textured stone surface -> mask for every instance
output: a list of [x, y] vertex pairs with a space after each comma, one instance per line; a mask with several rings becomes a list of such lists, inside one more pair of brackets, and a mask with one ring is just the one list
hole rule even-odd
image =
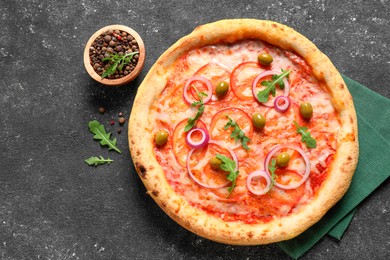
[[[274, 245], [251, 247], [228, 246], [208, 241], [181, 228], [161, 211], [147, 194], [133, 167], [128, 148], [126, 123], [121, 134], [116, 134], [119, 124], [109, 125], [111, 119], [116, 120], [118, 112], [124, 112], [128, 117], [137, 88], [151, 66], [163, 51], [198, 25], [225, 18], [238, 18], [245, 17], [274, 20], [287, 24], [308, 37], [330, 58], [341, 72], [390, 99], [390, 14], [389, 1], [223, 1], [121, 1], [105, 0], [91, 1], [81, 0], [55, 1], [15, 0], [0, 2], [0, 224], [0, 259], [288, 259], [281, 249]], [[143, 37], [147, 50], [146, 66], [137, 79], [128, 86], [117, 88], [109, 88], [98, 85], [85, 72], [82, 61], [83, 48], [89, 37], [100, 27], [118, 23], [132, 27]], [[326, 237], [301, 259], [390, 259], [389, 186], [388, 181], [361, 204], [351, 225], [340, 242]], [[92, 139], [86, 124], [94, 118], [105, 124], [107, 130], [113, 132], [123, 153], [109, 152]], [[115, 161], [110, 165], [95, 168], [86, 166], [83, 160], [94, 155], [109, 156]], [[104, 115], [98, 114], [98, 107], [103, 105], [108, 109]]]

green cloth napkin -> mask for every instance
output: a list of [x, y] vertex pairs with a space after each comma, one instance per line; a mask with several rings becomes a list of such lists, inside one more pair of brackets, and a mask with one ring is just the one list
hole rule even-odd
[[355, 81], [345, 76], [342, 76], [353, 97], [358, 119], [359, 153], [359, 161], [350, 188], [341, 200], [316, 224], [297, 237], [287, 241], [277, 243], [292, 259], [297, 259], [305, 253], [323, 237], [328, 233], [338, 239], [340, 239], [353, 217], [354, 212], [358, 204], [360, 203], [382, 183], [390, 176], [390, 161], [386, 152], [390, 150], [390, 145], [388, 140], [390, 140], [390, 100], [374, 92]]
[[341, 240], [341, 238], [345, 232], [353, 218], [356, 208], [349, 213], [338, 223], [328, 232], [328, 236], [329, 235], [339, 240]]

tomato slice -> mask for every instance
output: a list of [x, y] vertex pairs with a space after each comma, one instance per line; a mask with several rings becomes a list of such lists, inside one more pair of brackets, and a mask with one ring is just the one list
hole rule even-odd
[[244, 198], [247, 198], [249, 192], [246, 186], [246, 180], [248, 175], [255, 170], [258, 169], [258, 164], [252, 162], [244, 161], [240, 161], [238, 171], [239, 169], [239, 174], [236, 181], [236, 186], [230, 195], [227, 189], [223, 189], [215, 190], [211, 191], [218, 197], [217, 199], [218, 201], [229, 202], [237, 202], [247, 200]]
[[277, 168], [277, 169], [275, 172], [276, 178], [275, 182], [283, 185], [287, 186], [292, 183], [299, 182], [302, 178], [302, 176], [298, 171], [290, 169]]
[[[264, 203], [268, 204], [268, 209], [272, 208], [275, 210], [275, 214], [280, 215], [287, 215], [291, 209], [293, 209], [299, 202], [302, 197], [305, 193], [305, 185], [302, 185], [296, 189], [288, 190], [278, 189], [280, 188], [275, 187], [270, 190], [269, 194], [268, 199], [269, 200]], [[281, 212], [282, 207], [286, 209], [290, 209], [289, 211]]]
[[209, 161], [218, 154], [223, 155], [231, 159], [233, 159], [231, 154], [230, 154], [229, 150], [213, 142], [208, 144], [204, 154], [200, 158], [199, 154], [194, 156], [196, 149], [189, 159], [190, 170], [193, 176], [196, 180], [206, 186], [218, 187], [218, 189], [222, 189], [227, 190], [226, 186], [228, 186], [230, 182], [227, 178], [228, 172], [221, 170], [215, 170], [211, 168]]
[[200, 68], [194, 75], [198, 76], [202, 76], [210, 80], [210, 81], [214, 87], [219, 83], [222, 81], [229, 79], [230, 73], [227, 69], [215, 63], [208, 63]]
[[281, 113], [273, 109], [268, 110], [265, 115], [266, 121], [266, 126], [263, 130], [262, 133], [267, 136], [270, 137], [274, 136], [279, 138], [283, 140], [283, 139], [292, 138], [297, 135], [296, 130], [292, 119], [294, 119], [296, 114], [295, 106], [292, 102], [289, 109], [285, 113]]
[[[172, 145], [174, 154], [177, 161], [182, 167], [186, 167], [186, 163], [188, 152], [192, 149], [187, 145], [186, 140], [186, 134], [188, 134], [184, 132], [184, 128], [187, 123], [187, 119], [184, 119], [176, 125], [176, 126], [173, 133], [173, 143]], [[193, 153], [193, 157], [196, 156], [201, 156], [205, 154], [206, 150], [204, 149], [199, 149]], [[206, 125], [200, 120], [198, 120], [195, 126], [201, 128], [207, 129]]]
[[[271, 199], [275, 199], [274, 204], [278, 203], [282, 205], [289, 205], [292, 207], [296, 205], [299, 201], [301, 197], [305, 194], [306, 185], [302, 183], [302, 185], [295, 189], [290, 189], [288, 190], [279, 188], [275, 186], [269, 191]], [[276, 181], [285, 185], [292, 181], [299, 181], [302, 177], [297, 171], [291, 170], [281, 170], [277, 169], [276, 174], [278, 177]]]
[[252, 83], [255, 78], [264, 70], [258, 63], [254, 62], [245, 62], [236, 66], [233, 71], [231, 75], [230, 82], [232, 90], [237, 97], [241, 100], [253, 100], [255, 99], [252, 92]]
[[241, 201], [243, 200], [246, 193], [241, 190], [240, 190], [237, 188], [241, 186], [246, 184], [245, 183], [242, 179], [238, 179], [236, 183], [236, 186], [234, 190], [229, 195], [228, 187], [227, 187], [223, 189], [217, 189], [211, 190], [216, 196], [218, 201], [225, 202], [236, 202]]
[[[186, 137], [187, 133], [183, 131], [185, 126], [186, 126], [187, 122], [188, 119], [184, 119], [176, 125], [173, 135], [173, 143], [172, 145], [174, 154], [177, 161], [181, 166], [186, 167], [187, 156], [189, 152], [192, 148], [187, 145], [186, 141]], [[207, 151], [204, 149], [199, 149], [193, 153], [193, 157], [196, 156], [202, 156]], [[200, 120], [198, 120], [195, 126], [195, 127], [207, 129], [206, 125]], [[193, 136], [194, 139], [197, 139], [197, 136]]]
[[[299, 188], [288, 190], [282, 189], [275, 186], [267, 193], [260, 196], [249, 194], [250, 199], [247, 200], [247, 206], [252, 209], [256, 212], [265, 212], [274, 216], [284, 216], [288, 214], [299, 202], [304, 195], [306, 188], [304, 184], [298, 187]], [[296, 177], [299, 178], [300, 176], [296, 172]], [[292, 176], [295, 173], [289, 172]]]
[[246, 136], [251, 139], [253, 134], [253, 127], [251, 119], [244, 111], [238, 108], [227, 108], [219, 111], [215, 114], [211, 121], [210, 126], [210, 135], [212, 140], [225, 142], [228, 148], [234, 149], [240, 147], [241, 143], [238, 141], [236, 142], [233, 138], [229, 137], [233, 130], [233, 127], [230, 127], [226, 130], [224, 130], [224, 127], [228, 121], [227, 115], [228, 116], [237, 123], [239, 127], [243, 130]]
[[[229, 80], [230, 72], [226, 69], [219, 65], [215, 63], [208, 63], [200, 68], [194, 75], [195, 76], [201, 76], [207, 78], [211, 83], [213, 87], [213, 95], [212, 100], [214, 101], [217, 99], [215, 95], [215, 91], [216, 87], [220, 82]], [[207, 87], [203, 84], [199, 82], [194, 82], [193, 85], [195, 86], [198, 91], [207, 93]], [[195, 88], [190, 88], [191, 94], [195, 99], [199, 99], [198, 98]]]

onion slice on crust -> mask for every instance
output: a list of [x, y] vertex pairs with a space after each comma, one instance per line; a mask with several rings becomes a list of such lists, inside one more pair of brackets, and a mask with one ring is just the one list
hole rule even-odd
[[[230, 182], [228, 179], [226, 183], [225, 183], [217, 185], [210, 185], [203, 183], [194, 176], [191, 170], [190, 163], [190, 158], [192, 154], [196, 149], [194, 148], [190, 150], [187, 157], [186, 167], [189, 175], [192, 180], [202, 187], [206, 188], [215, 189], [226, 187]], [[223, 147], [227, 150], [228, 150], [231, 155], [233, 159], [236, 163], [236, 166], [235, 171], [237, 171], [238, 167], [238, 159], [234, 151], [229, 148]], [[218, 143], [210, 140], [208, 143], [209, 144], [214, 144], [220, 146], [222, 146]]]
[[183, 92], [183, 97], [186, 102], [190, 104], [194, 103], [193, 102], [188, 95], [188, 88], [189, 88], [191, 83], [195, 81], [200, 81], [206, 85], [207, 87], [207, 96], [204, 100], [203, 98], [203, 103], [205, 103], [205, 104], [211, 100], [212, 96], [212, 85], [210, 81], [206, 78], [201, 76], [193, 76], [186, 81]]
[[[246, 183], [248, 189], [252, 194], [257, 195], [263, 195], [267, 193], [271, 188], [271, 179], [267, 173], [265, 171], [261, 170], [257, 170], [249, 174], [247, 178]], [[263, 177], [266, 181], [267, 182], [266, 186], [263, 190], [259, 190], [259, 191], [254, 189], [251, 183], [252, 179], [256, 177]]]
[[306, 166], [305, 171], [302, 175], [301, 173], [302, 179], [298, 182], [290, 185], [286, 185], [280, 184], [279, 183], [275, 181], [274, 184], [276, 186], [283, 189], [295, 189], [302, 185], [308, 178], [310, 173], [310, 163], [309, 159], [303, 149], [295, 145], [285, 144], [283, 145], [278, 145], [273, 148], [267, 155], [264, 164], [265, 172], [270, 176], [269, 168], [268, 167], [271, 159], [274, 154], [278, 151], [284, 148], [291, 149], [296, 151], [300, 153], [305, 162]]
[[[269, 70], [261, 73], [253, 80], [252, 85], [252, 93], [256, 100], [263, 105], [269, 107], [274, 107], [274, 104], [269, 102], [263, 103], [258, 101], [256, 93], [256, 87], [259, 81], [263, 78], [267, 76], [274, 75], [278, 75], [276, 74], [280, 73], [274, 70]], [[290, 90], [290, 86], [287, 79], [284, 76], [283, 80], [284, 84], [284, 96], [288, 97]]]
[[[186, 134], [186, 141], [187, 145], [191, 147], [191, 148], [198, 149], [203, 147], [207, 145], [209, 141], [209, 136], [208, 131], [202, 128], [194, 128]], [[197, 132], [199, 132], [200, 133], [202, 137], [197, 141], [192, 138], [192, 135]]]
[[[288, 97], [286, 96], [281, 95], [281, 96], [276, 97], [274, 101], [274, 106], [276, 111], [283, 113], [288, 109], [290, 105], [290, 101]], [[279, 103], [284, 102], [281, 104]]]

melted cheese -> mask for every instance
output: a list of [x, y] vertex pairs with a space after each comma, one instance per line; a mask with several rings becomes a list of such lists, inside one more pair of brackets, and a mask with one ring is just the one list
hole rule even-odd
[[[153, 130], [166, 129], [170, 134], [170, 141], [164, 147], [155, 147], [155, 155], [165, 172], [167, 180], [174, 190], [194, 206], [228, 221], [243, 221], [247, 223], [265, 222], [275, 217], [282, 217], [296, 211], [313, 198], [325, 178], [336, 149], [336, 138], [340, 126], [329, 95], [325, 90], [326, 88], [311, 75], [310, 69], [302, 59], [293, 53], [281, 50], [259, 41], [245, 41], [229, 45], [208, 46], [190, 51], [176, 63], [175, 72], [169, 80], [165, 88], [152, 108], [149, 119], [157, 125]], [[185, 143], [175, 146], [174, 142], [183, 142], [183, 136], [174, 135], [175, 129], [179, 123], [195, 115], [197, 109], [189, 106], [183, 99], [183, 86], [186, 80], [194, 75], [220, 76], [221, 71], [226, 70], [228, 74], [224, 80], [232, 84], [232, 74], [235, 68], [244, 62], [256, 62], [258, 54], [264, 51], [270, 53], [274, 60], [270, 68], [259, 67], [257, 71], [269, 69], [288, 69], [292, 71], [289, 78], [291, 88], [289, 96], [291, 103], [289, 110], [282, 114], [273, 109], [261, 105], [254, 99], [241, 100], [231, 88], [228, 95], [220, 101], [214, 94], [211, 101], [205, 105], [205, 109], [200, 119], [205, 125], [211, 136], [229, 135], [229, 131], [217, 129], [218, 124], [212, 129], [218, 111], [228, 108], [240, 108], [249, 116], [241, 119], [242, 128], [251, 139], [249, 152], [243, 149], [240, 144], [224, 139], [220, 145], [234, 149], [239, 161], [239, 174], [236, 187], [231, 195], [227, 198], [227, 187], [212, 189], [202, 187], [191, 179], [185, 166], [179, 160], [185, 160], [189, 149], [184, 147]], [[250, 193], [246, 186], [246, 177], [255, 170], [263, 170], [266, 155], [275, 144], [293, 143], [302, 147], [309, 157], [311, 165], [310, 176], [306, 182], [296, 189], [284, 190], [275, 186], [265, 195], [257, 196]], [[317, 141], [317, 148], [309, 149], [300, 141], [301, 137], [296, 131], [293, 120], [300, 121], [308, 127], [312, 135]], [[288, 169], [293, 173], [279, 176], [278, 181], [285, 181], [299, 177], [305, 169], [303, 159], [296, 155], [290, 162]], [[314, 108], [313, 118], [307, 123], [301, 121], [299, 113], [299, 104], [304, 101], [310, 102]], [[208, 152], [193, 159], [196, 165], [191, 168], [205, 174], [208, 163], [213, 154]], [[261, 131], [254, 131], [250, 119], [254, 112], [262, 113], [267, 119], [266, 127]], [[251, 84], [241, 86], [240, 94], [251, 97]], [[248, 80], [256, 75], [244, 75]], [[213, 82], [214, 90], [217, 83]]]

